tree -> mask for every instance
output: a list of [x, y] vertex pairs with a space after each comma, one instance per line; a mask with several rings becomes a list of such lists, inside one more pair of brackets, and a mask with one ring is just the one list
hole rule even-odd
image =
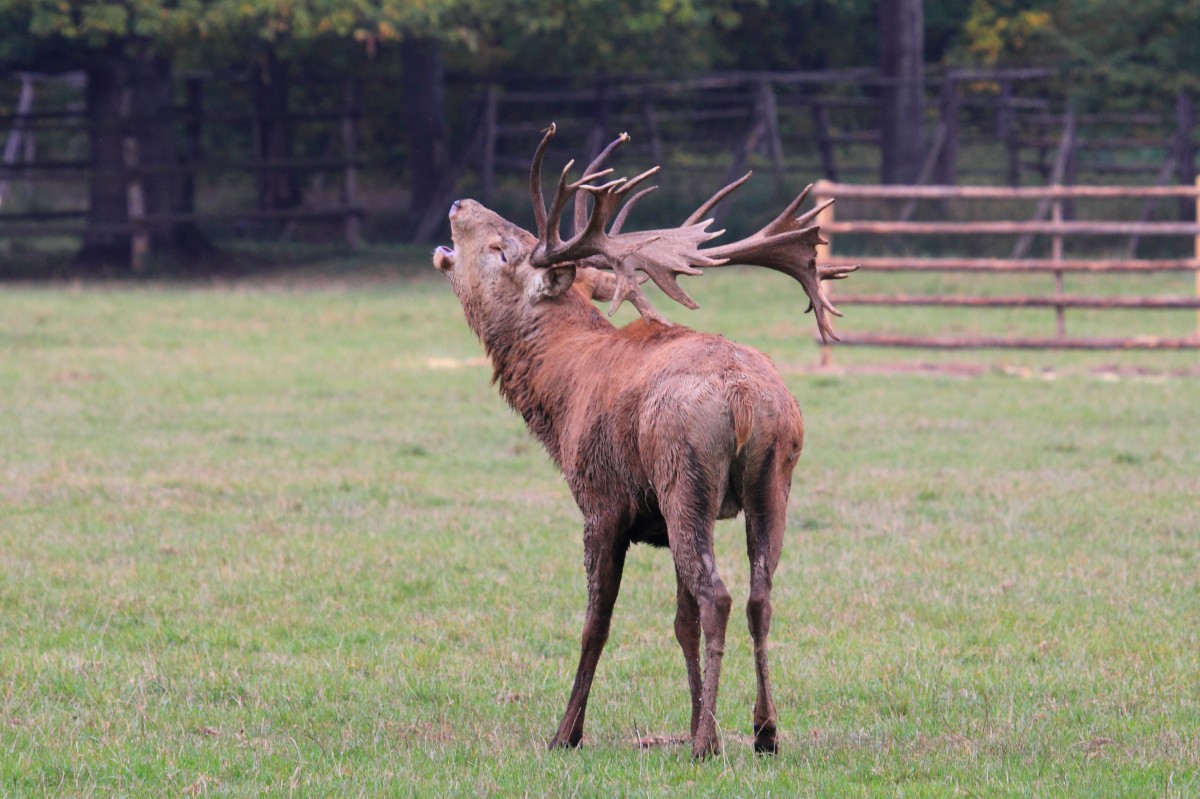
[[880, 0], [879, 7], [880, 71], [885, 81], [880, 124], [882, 159], [882, 180], [886, 183], [906, 183], [914, 181], [920, 170], [924, 154], [923, 120], [924, 112], [924, 29], [922, 0]]
[[1200, 34], [1200, 3], [1195, 0], [1144, 0], [1135, 6], [1121, 0], [974, 0], [963, 31], [963, 42], [956, 55], [959, 59], [990, 64], [1057, 64], [1065, 83], [1073, 87], [1080, 102], [1120, 106], [1125, 101], [1144, 109], [1147, 98], [1169, 105], [1180, 91], [1196, 94], [1200, 89]]

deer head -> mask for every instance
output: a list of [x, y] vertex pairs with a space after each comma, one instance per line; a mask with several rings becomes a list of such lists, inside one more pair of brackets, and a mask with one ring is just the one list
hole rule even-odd
[[[610, 316], [624, 300], [632, 303], [647, 321], [670, 324], [650, 303], [640, 286], [649, 279], [670, 298], [690, 309], [699, 306], [677, 283], [678, 275], [701, 275], [702, 270], [733, 263], [766, 267], [793, 276], [805, 290], [823, 342], [836, 337], [828, 315], [842, 316], [822, 289], [822, 280], [843, 279], [858, 266], [820, 267], [816, 264], [816, 246], [823, 243], [817, 225], [810, 224], [832, 199], [799, 216], [794, 215], [812, 187], [806, 188], [774, 221], [742, 241], [701, 249], [725, 231], [708, 231], [713, 220], [703, 218], [721, 201], [748, 180], [749, 174], [721, 189], [677, 227], [633, 232], [621, 232], [632, 207], [654, 187], [633, 191], [659, 170], [657, 166], [630, 179], [618, 178], [596, 183], [613, 172], [601, 166], [614, 149], [630, 138], [622, 133], [592, 162], [577, 181], [567, 179], [574, 162], [565, 165], [548, 208], [542, 193], [541, 163], [557, 128], [551, 123], [535, 153], [531, 170], [531, 193], [538, 235], [534, 236], [470, 199], [454, 202], [449, 213], [454, 248], [438, 247], [433, 264], [447, 276], [474, 326], [483, 301], [509, 307], [528, 307], [557, 298], [577, 283], [584, 295], [602, 301], [611, 300]], [[573, 202], [574, 233], [566, 240], [561, 239], [561, 216]]]

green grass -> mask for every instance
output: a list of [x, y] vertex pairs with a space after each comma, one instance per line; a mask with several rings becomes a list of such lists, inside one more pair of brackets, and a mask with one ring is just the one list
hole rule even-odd
[[[321, 265], [301, 278], [209, 286], [14, 287], [0, 291], [0, 794], [7, 796], [1200, 796], [1200, 393], [1195, 379], [1100, 379], [1091, 370], [1105, 362], [1167, 369], [1195, 363], [1195, 354], [978, 353], [937, 356], [863, 350], [837, 351], [838, 372], [812, 372], [818, 357], [799, 291], [774, 275], [714, 275], [688, 286], [705, 308], [669, 315], [761, 347], [774, 357], [804, 409], [808, 433], [792, 496], [787, 542], [776, 581], [772, 653], [783, 753], [773, 760], [754, 757], [747, 737], [755, 681], [742, 612], [733, 614], [719, 710], [725, 755], [697, 765], [680, 744], [639, 749], [638, 738], [680, 736], [688, 722], [684, 669], [672, 632], [674, 577], [666, 552], [635, 548], [593, 693], [584, 751], [544, 752], [573, 677], [584, 602], [579, 516], [559, 475], [498, 397], [454, 298], [438, 278], [398, 277], [402, 264], [424, 273], [424, 255], [400, 251]], [[984, 363], [975, 379], [887, 374], [858, 366], [903, 359]], [[739, 606], [747, 593], [741, 526], [731, 521], [718, 528], [718, 560]]]

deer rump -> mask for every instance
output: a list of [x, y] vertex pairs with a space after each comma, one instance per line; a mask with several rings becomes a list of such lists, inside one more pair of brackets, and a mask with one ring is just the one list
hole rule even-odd
[[[790, 475], [804, 440], [799, 407], [765, 355], [715, 335], [701, 334], [680, 326], [665, 327], [637, 320], [594, 348], [572, 354], [571, 360], [588, 364], [592, 378], [545, 373], [546, 382], [572, 387], [552, 428], [533, 411], [525, 420], [558, 463], [585, 518], [595, 515], [610, 516], [614, 524], [625, 529], [625, 542], [665, 547], [670, 543], [664, 510], [694, 524], [711, 518], [731, 519], [744, 508], [747, 491], [758, 497], [781, 484], [790, 486]], [[627, 365], [621, 383], [606, 380], [623, 363]], [[530, 408], [524, 398], [510, 397], [515, 408]], [[638, 370], [630, 376], [627, 366], [636, 358]], [[544, 365], [559, 360], [548, 356]]]

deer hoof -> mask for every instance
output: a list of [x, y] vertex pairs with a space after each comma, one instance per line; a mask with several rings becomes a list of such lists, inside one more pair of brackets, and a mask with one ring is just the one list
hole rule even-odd
[[720, 754], [720, 744], [714, 739], [707, 741], [696, 740], [693, 744], [692, 756], [696, 761], [705, 760], [712, 756]]
[[579, 749], [582, 745], [582, 735], [573, 740], [562, 738], [556, 735], [549, 743], [548, 748], [550, 751], [556, 750]]
[[773, 755], [777, 754], [776, 727], [770, 724], [755, 729], [754, 750], [756, 754], [760, 754]]

